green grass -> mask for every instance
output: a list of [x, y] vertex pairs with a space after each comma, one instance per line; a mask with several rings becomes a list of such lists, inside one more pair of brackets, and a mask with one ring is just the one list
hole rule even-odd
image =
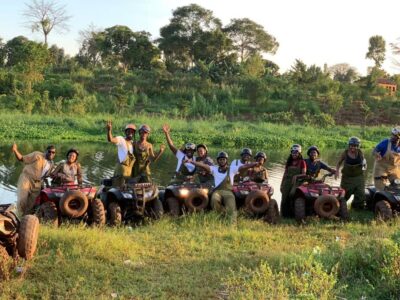
[[265, 149], [287, 148], [294, 143], [299, 143], [306, 146], [315, 144], [322, 148], [344, 148], [350, 136], [357, 136], [361, 138], [363, 147], [370, 148], [383, 138], [389, 135], [390, 131], [388, 127], [369, 127], [365, 129], [359, 126], [338, 126], [330, 128], [325, 128], [299, 125], [286, 125], [261, 122], [247, 122], [239, 121], [231, 122], [224, 119], [191, 120], [177, 119], [171, 119], [163, 115], [134, 114], [130, 116], [88, 115], [76, 117], [67, 116], [30, 115], [1, 112], [0, 117], [2, 121], [0, 125], [0, 141], [9, 143], [13, 141], [49, 141], [53, 142], [72, 141], [92, 142], [105, 140], [105, 121], [112, 118], [114, 123], [113, 132], [115, 136], [121, 134], [126, 123], [134, 123], [138, 125], [146, 123], [152, 127], [151, 141], [155, 143], [165, 143], [165, 138], [161, 128], [162, 124], [169, 123], [172, 129], [172, 136], [176, 146], [188, 141], [202, 142], [219, 148], [248, 147], [259, 147]]
[[259, 221], [240, 218], [237, 227], [230, 226], [213, 213], [181, 217], [176, 220], [166, 217], [158, 221], [133, 229], [128, 227], [116, 228], [94, 229], [76, 225], [63, 226], [57, 229], [41, 226], [38, 253], [31, 262], [18, 262], [25, 269], [21, 274], [13, 273], [9, 281], [0, 283], [1, 299], [111, 299], [113, 294], [118, 299], [323, 299], [398, 299], [400, 279], [400, 222], [396, 220], [389, 224], [378, 224], [372, 220], [372, 214], [365, 213], [353, 215], [353, 222], [346, 223], [311, 220], [309, 225], [299, 227], [290, 221], [274, 226]]

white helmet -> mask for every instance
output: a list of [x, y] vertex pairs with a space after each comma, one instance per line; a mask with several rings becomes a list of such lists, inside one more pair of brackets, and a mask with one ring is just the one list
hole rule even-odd
[[292, 145], [291, 150], [290, 148], [291, 152], [296, 151], [300, 153], [301, 153], [302, 149], [301, 145], [297, 144], [293, 144], [295, 145]]
[[394, 127], [391, 131], [392, 135], [399, 136], [400, 136], [400, 127]]

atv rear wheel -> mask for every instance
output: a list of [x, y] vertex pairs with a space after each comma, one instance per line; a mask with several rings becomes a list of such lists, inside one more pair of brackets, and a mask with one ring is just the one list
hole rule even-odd
[[300, 223], [300, 222], [304, 221], [304, 220], [306, 216], [306, 208], [305, 199], [300, 197], [295, 199], [294, 206], [295, 220]]
[[263, 191], [259, 190], [252, 190], [247, 196], [245, 200], [245, 205], [247, 210], [255, 214], [261, 214], [267, 211], [269, 204], [269, 198], [267, 194]]
[[271, 199], [269, 202], [268, 208], [266, 214], [264, 218], [265, 221], [271, 224], [277, 224], [279, 221], [279, 210], [277, 201], [275, 199]]
[[209, 201], [209, 199], [207, 193], [197, 189], [193, 189], [195, 190], [190, 191], [188, 196], [185, 200], [185, 205], [189, 212], [191, 212], [202, 211], [207, 208]]
[[112, 226], [117, 226], [121, 225], [122, 221], [122, 214], [120, 205], [116, 202], [112, 202], [108, 205], [108, 209], [107, 209], [109, 217], [109, 224]]
[[321, 217], [326, 218], [331, 218], [335, 216], [339, 211], [340, 210], [340, 206], [339, 202], [335, 196], [331, 195], [322, 195], [317, 198], [314, 203], [314, 209], [317, 214]]
[[344, 200], [340, 200], [340, 204], [339, 215], [340, 218], [345, 221], [349, 220], [349, 215], [347, 205], [347, 201], [343, 199]]
[[18, 254], [22, 257], [26, 259], [31, 259], [33, 256], [37, 246], [37, 242], [39, 231], [39, 220], [36, 216], [32, 215], [26, 215], [21, 220], [19, 229], [18, 234], [17, 244]]
[[91, 203], [92, 219], [92, 225], [101, 227], [102, 226], [106, 223], [106, 218], [104, 206], [101, 200], [96, 198], [97, 199], [93, 199]]
[[166, 200], [167, 205], [170, 213], [172, 216], [179, 216], [180, 212], [180, 207], [179, 200], [177, 198], [173, 197], [168, 197]]
[[42, 223], [46, 223], [56, 227], [59, 225], [58, 214], [57, 208], [54, 202], [44, 202], [44, 203], [40, 205], [38, 210], [36, 214]]
[[152, 212], [154, 216], [152, 216], [156, 219], [159, 219], [164, 213], [163, 205], [160, 199], [158, 198], [157, 198], [153, 200], [152, 207]]
[[77, 190], [70, 190], [65, 193], [61, 199], [59, 204], [61, 213], [66, 216], [73, 218], [77, 218], [80, 217], [87, 211], [88, 207], [88, 200], [87, 198], [81, 191]]
[[385, 221], [392, 219], [393, 213], [389, 202], [385, 200], [380, 200], [382, 201], [378, 201], [375, 206], [375, 214], [376, 218]]

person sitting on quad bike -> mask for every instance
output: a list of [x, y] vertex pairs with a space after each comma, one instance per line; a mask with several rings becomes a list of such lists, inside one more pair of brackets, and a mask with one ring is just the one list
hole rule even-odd
[[[352, 194], [354, 197], [351, 207], [354, 209], [364, 209], [365, 203], [365, 190], [364, 186], [365, 182], [364, 177], [364, 172], [366, 169], [366, 161], [363, 153], [360, 149], [361, 142], [359, 138], [355, 137], [351, 137], [348, 142], [348, 149], [345, 150], [340, 157], [335, 170], [339, 170], [342, 163], [345, 163], [341, 171], [342, 175], [341, 182], [341, 187], [346, 191], [345, 198], [347, 202]], [[339, 172], [336, 172], [335, 179], [339, 178]]]
[[301, 153], [302, 149], [300, 144], [294, 144], [290, 150], [291, 152], [287, 160], [280, 188], [282, 194], [281, 203], [281, 211], [282, 217], [288, 218], [294, 216], [291, 207], [291, 201], [290, 196], [292, 191], [298, 186], [298, 178], [305, 177], [307, 168], [304, 160]]
[[132, 173], [133, 163], [134, 165], [133, 144], [134, 138], [136, 131], [136, 127], [134, 124], [130, 124], [126, 125], [124, 132], [126, 137], [118, 136], [114, 137], [112, 134], [112, 121], [110, 120], [106, 122], [107, 134], [107, 140], [112, 143], [116, 145], [118, 150], [118, 162], [115, 168], [114, 173], [114, 185], [122, 185], [125, 181], [131, 177]]
[[191, 161], [187, 160], [184, 162], [203, 168], [214, 176], [214, 189], [211, 196], [211, 205], [212, 209], [221, 212], [225, 211], [232, 224], [236, 224], [237, 220], [237, 210], [235, 197], [232, 191], [233, 179], [237, 172], [243, 171], [260, 165], [260, 163], [249, 163], [241, 165], [239, 168], [228, 166], [228, 154], [222, 151], [218, 153], [217, 160], [218, 166], [210, 166], [201, 162]]
[[170, 127], [168, 124], [164, 124], [162, 128], [165, 134], [168, 145], [170, 149], [177, 159], [177, 164], [175, 172], [175, 176], [171, 182], [178, 183], [183, 182], [187, 176], [193, 176], [196, 170], [194, 165], [190, 163], [185, 161], [195, 161], [194, 153], [196, 148], [195, 144], [191, 143], [185, 143], [183, 150], [180, 150], [175, 147], [172, 140], [170, 136]]
[[14, 143], [12, 147], [12, 151], [15, 155], [17, 159], [25, 164], [22, 172], [19, 178], [17, 188], [17, 212], [23, 216], [32, 213], [34, 206], [36, 197], [39, 195], [43, 183], [43, 179], [49, 175], [54, 165], [53, 160], [55, 156], [56, 150], [53, 145], [49, 145], [44, 153], [36, 151], [23, 156], [18, 150], [17, 145]]
[[79, 154], [79, 150], [72, 148], [67, 151], [66, 157], [67, 157], [66, 162], [62, 162], [51, 172], [50, 177], [53, 178], [52, 184], [59, 184], [57, 185], [66, 184], [74, 184], [78, 183], [80, 186], [83, 182], [82, 173], [82, 169], [80, 163], [77, 162]]
[[247, 172], [242, 169], [242, 171], [238, 172], [239, 169], [242, 165], [250, 163], [250, 159], [252, 158], [252, 152], [250, 148], [243, 148], [241, 151], [240, 155], [240, 159], [236, 159], [232, 161], [230, 167], [235, 174], [236, 174], [234, 178], [234, 182], [239, 182], [244, 176], [245, 178]]
[[336, 170], [332, 168], [329, 167], [329, 166], [319, 159], [320, 152], [317, 146], [312, 146], [308, 148], [307, 152], [308, 158], [305, 159], [306, 165], [306, 175], [307, 175], [314, 179], [318, 178], [321, 169], [324, 170], [328, 171], [329, 173], [336, 174]]
[[[206, 164], [210, 166], [214, 165], [212, 158], [208, 156], [208, 149], [206, 145], [204, 144], [198, 144], [196, 147], [197, 155], [199, 156], [195, 157], [196, 162], [201, 162]], [[196, 168], [196, 173], [198, 180], [200, 183], [210, 187], [214, 184], [214, 179], [212, 175], [204, 169], [202, 168]]]
[[391, 132], [391, 138], [385, 139], [380, 142], [373, 150], [373, 155], [375, 156], [374, 171], [374, 182], [375, 188], [379, 191], [384, 190], [385, 186], [389, 185], [391, 180], [398, 178], [400, 178], [400, 127], [394, 127]]
[[150, 167], [150, 162], [156, 162], [165, 150], [165, 145], [161, 145], [158, 153], [154, 155], [153, 145], [147, 141], [149, 135], [151, 131], [150, 127], [144, 124], [139, 127], [139, 141], [134, 142], [133, 152], [134, 156], [134, 161], [132, 173], [132, 177], [137, 178], [137, 182], [140, 183], [152, 182]]
[[268, 172], [264, 165], [266, 161], [267, 157], [265, 153], [263, 152], [257, 152], [255, 156], [255, 160], [261, 165], [255, 167], [248, 170], [248, 174], [247, 174], [250, 180], [259, 183], [267, 182], [268, 180]]

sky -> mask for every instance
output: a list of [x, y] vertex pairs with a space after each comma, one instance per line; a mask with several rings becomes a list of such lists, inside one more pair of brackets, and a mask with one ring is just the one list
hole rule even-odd
[[[126, 25], [134, 31], [149, 31], [154, 39], [159, 38], [159, 29], [169, 23], [173, 10], [178, 7], [194, 3], [210, 10], [226, 25], [234, 18], [249, 18], [263, 26], [266, 31], [275, 37], [280, 45], [275, 55], [264, 56], [278, 64], [281, 72], [287, 71], [293, 66], [296, 59], [300, 59], [309, 66], [313, 64], [323, 67], [325, 63], [329, 66], [341, 63], [347, 63], [356, 68], [360, 74], [365, 75], [369, 66], [373, 66], [373, 61], [366, 59], [370, 36], [381, 35], [386, 42], [386, 59], [383, 68], [391, 74], [400, 74], [400, 69], [393, 64], [393, 55], [389, 44], [400, 41], [400, 0], [366, 0], [362, 1], [348, 0], [249, 0], [242, 1], [226, 0], [140, 0], [58, 0], [57, 2], [66, 6], [67, 13], [72, 17], [69, 22], [69, 32], [63, 33], [52, 32], [49, 36], [49, 44], [55, 44], [65, 49], [66, 53], [73, 55], [77, 53], [79, 48], [79, 31], [86, 29], [91, 25], [102, 29], [116, 25]], [[22, 14], [29, 0], [0, 0], [0, 38], [6, 41], [19, 35], [23, 35], [35, 41], [42, 41], [43, 37], [38, 33], [33, 33], [25, 27]], [[400, 61], [400, 55], [396, 58]]]

